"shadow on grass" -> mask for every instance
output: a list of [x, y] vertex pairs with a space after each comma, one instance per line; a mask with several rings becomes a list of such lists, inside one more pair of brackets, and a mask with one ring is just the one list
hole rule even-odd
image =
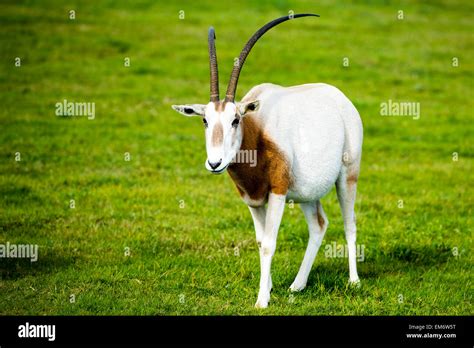
[[[443, 244], [434, 244], [432, 245], [417, 245], [413, 246], [403, 245], [396, 245], [377, 251], [375, 254], [367, 255], [364, 262], [358, 262], [358, 273], [361, 280], [381, 278], [389, 274], [399, 274], [402, 278], [404, 274], [413, 273], [418, 273], [423, 274], [428, 268], [439, 267], [453, 257], [452, 248]], [[307, 284], [309, 288], [323, 288], [325, 292], [339, 291], [347, 288], [349, 273], [348, 262], [347, 258], [339, 258], [332, 261], [317, 264], [311, 271]], [[286, 280], [289, 284], [294, 280], [289, 276]], [[325, 255], [320, 251], [319, 258]]]
[[31, 188], [27, 186], [23, 185], [15, 185], [11, 184], [9, 185], [4, 185], [0, 186], [0, 194], [2, 198], [4, 206], [13, 205], [22, 205], [30, 203], [42, 204], [44, 199]]
[[4, 258], [0, 259], [0, 279], [5, 280], [15, 280], [29, 276], [39, 276], [55, 272], [59, 272], [64, 269], [76, 263], [77, 256], [71, 255], [66, 256], [64, 255], [58, 255], [51, 253], [40, 255], [37, 261], [32, 263], [30, 259], [21, 258]]

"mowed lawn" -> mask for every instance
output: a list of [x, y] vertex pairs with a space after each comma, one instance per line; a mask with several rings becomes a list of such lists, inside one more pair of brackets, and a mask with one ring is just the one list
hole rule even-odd
[[[0, 244], [38, 244], [38, 261], [0, 258], [0, 314], [18, 315], [221, 315], [472, 315], [473, 243], [473, 84], [474, 4], [469, 1], [372, 1], [368, 2], [298, 1], [181, 2], [169, 1], [76, 1], [69, 5], [62, 1], [8, 1], [0, 4]], [[303, 259], [308, 233], [299, 205], [286, 207], [272, 269], [274, 287], [268, 310], [255, 310], [260, 270], [252, 219], [227, 174], [215, 176], [206, 172], [203, 126], [199, 118], [186, 118], [172, 111], [170, 104], [206, 103], [209, 99], [207, 29], [212, 24], [216, 30], [222, 95], [234, 60], [247, 39], [263, 24], [290, 11], [319, 13], [321, 18], [305, 18], [287, 22], [267, 33], [255, 46], [242, 71], [237, 97], [241, 98], [254, 84], [270, 82], [288, 86], [312, 82], [325, 82], [339, 87], [357, 106], [364, 124], [364, 146], [357, 202], [358, 244], [364, 247], [364, 260], [358, 263], [361, 288], [348, 287], [348, 263], [345, 257], [327, 257], [328, 245], [345, 245], [344, 232], [334, 189], [322, 202], [331, 223], [304, 292], [291, 294], [288, 290]], [[388, 101], [420, 103], [420, 118], [380, 116], [380, 104]], [[65, 101], [95, 103], [95, 117], [56, 117], [56, 103]]]

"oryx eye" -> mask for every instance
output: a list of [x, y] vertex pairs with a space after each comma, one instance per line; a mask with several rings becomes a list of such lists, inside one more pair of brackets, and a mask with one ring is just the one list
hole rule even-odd
[[240, 121], [238, 118], [235, 118], [232, 123], [232, 127], [236, 128], [238, 125]]
[[205, 118], [201, 119], [203, 120], [203, 123], [206, 129], [208, 127], [208, 123], [206, 119]]

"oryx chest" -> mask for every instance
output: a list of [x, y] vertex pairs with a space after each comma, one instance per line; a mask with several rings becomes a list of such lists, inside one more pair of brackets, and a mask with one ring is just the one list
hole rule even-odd
[[340, 113], [340, 108], [328, 94], [326, 86], [319, 86], [300, 93], [287, 93], [281, 88], [271, 88], [257, 95], [261, 105], [257, 115], [244, 119], [244, 123], [242, 148], [257, 150], [257, 165], [253, 168], [243, 165], [229, 168], [229, 172], [245, 202], [250, 205], [257, 206], [265, 203], [269, 192], [286, 195], [288, 200], [303, 202], [318, 200], [331, 190], [341, 171], [345, 139], [344, 123]]
[[250, 206], [260, 206], [266, 203], [269, 192], [283, 195], [287, 193], [291, 183], [290, 166], [286, 155], [271, 138], [266, 135], [256, 121], [250, 117], [242, 119], [243, 135], [241, 150], [252, 151], [255, 153], [256, 163], [235, 163], [228, 167], [228, 172], [235, 184], [243, 200]]

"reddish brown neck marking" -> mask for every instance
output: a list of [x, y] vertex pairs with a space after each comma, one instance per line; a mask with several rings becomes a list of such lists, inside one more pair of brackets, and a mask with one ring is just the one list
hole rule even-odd
[[241, 196], [247, 195], [253, 200], [259, 201], [266, 198], [269, 192], [276, 194], [285, 195], [291, 183], [288, 162], [284, 155], [273, 141], [267, 137], [252, 116], [242, 118], [243, 136], [241, 150], [247, 150], [251, 151], [256, 150], [257, 158], [257, 164], [253, 168], [250, 163], [233, 163], [228, 167], [228, 171], [238, 190]]

